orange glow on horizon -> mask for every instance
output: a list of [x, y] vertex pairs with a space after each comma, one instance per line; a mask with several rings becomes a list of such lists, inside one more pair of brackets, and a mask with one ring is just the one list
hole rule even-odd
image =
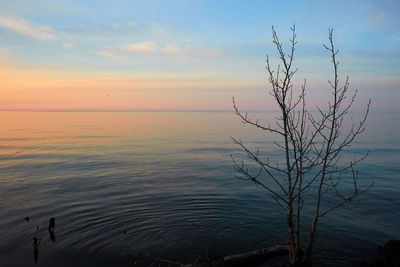
[[189, 110], [198, 109], [230, 109], [230, 96], [228, 99], [226, 90], [239, 87], [248, 88], [248, 82], [237, 79], [220, 79], [209, 77], [205, 74], [187, 75], [173, 75], [166, 73], [136, 73], [122, 72], [118, 73], [84, 72], [77, 70], [70, 70], [13, 66], [4, 66], [0, 67], [0, 109], [5, 110], [114, 110], [177, 109]]

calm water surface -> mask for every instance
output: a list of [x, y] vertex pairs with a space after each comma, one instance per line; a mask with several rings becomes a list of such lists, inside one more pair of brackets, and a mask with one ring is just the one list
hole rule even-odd
[[[274, 154], [273, 138], [243, 125], [232, 113], [218, 112], [82, 112], [0, 112], [0, 266], [34, 266], [33, 237], [41, 238], [37, 266], [131, 266], [136, 262], [140, 266], [146, 266], [154, 262], [142, 256], [142, 252], [184, 263], [190, 262], [199, 254], [226, 255], [282, 243], [286, 241], [285, 220], [281, 211], [264, 191], [250, 183], [236, 179], [230, 155], [242, 155], [240, 149], [232, 143], [231, 136], [240, 138], [249, 145]], [[349, 150], [349, 155], [370, 151], [370, 156], [359, 167], [361, 184], [375, 183], [375, 187], [353, 204], [323, 218], [318, 236], [315, 261], [321, 265], [338, 266], [349, 265], [374, 255], [377, 245], [394, 238], [400, 239], [399, 223], [400, 219], [400, 115], [395, 113], [377, 113], [370, 116], [366, 134]], [[47, 228], [50, 217], [56, 217], [55, 242], [50, 239]], [[271, 113], [265, 116], [271, 120], [275, 115]], [[30, 216], [29, 223], [23, 219]]]

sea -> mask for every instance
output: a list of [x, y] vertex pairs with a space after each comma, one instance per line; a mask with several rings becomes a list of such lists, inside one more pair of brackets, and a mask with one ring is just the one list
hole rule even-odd
[[[0, 266], [167, 266], [166, 261], [189, 264], [199, 255], [224, 256], [282, 244], [287, 241], [287, 230], [284, 211], [265, 189], [239, 177], [233, 166], [232, 157], [247, 164], [250, 171], [258, 171], [240, 147], [232, 141], [232, 137], [242, 141], [250, 149], [259, 149], [261, 155], [279, 161], [279, 149], [275, 144], [277, 137], [243, 123], [233, 112], [187, 112], [157, 111], [113, 112], [53, 112], [1, 111], [0, 119]], [[368, 190], [350, 203], [321, 218], [314, 251], [315, 266], [352, 266], [377, 256], [377, 247], [392, 239], [400, 239], [400, 112], [371, 112], [367, 120], [365, 133], [346, 149], [345, 158], [357, 157], [368, 153], [368, 157], [356, 166], [360, 187]], [[250, 117], [259, 118], [260, 123], [273, 124], [278, 114], [273, 112], [249, 112]], [[312, 208], [305, 208], [303, 229], [305, 238], [310, 227], [309, 221], [312, 215]], [[315, 199], [312, 189], [304, 202], [305, 207], [313, 207]], [[52, 216], [55, 220], [53, 235], [47, 230]], [[356, 123], [361, 114], [349, 114], [350, 121]], [[329, 198], [322, 204], [328, 207], [335, 202]], [[282, 266], [276, 260], [264, 266]], [[343, 181], [344, 191], [352, 185]]]

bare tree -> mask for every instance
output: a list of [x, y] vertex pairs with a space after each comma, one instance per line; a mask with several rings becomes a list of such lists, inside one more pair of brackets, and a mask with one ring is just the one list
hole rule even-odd
[[[240, 140], [233, 138], [234, 142], [244, 150], [249, 160], [258, 167], [254, 175], [248, 164], [233, 157], [234, 166], [241, 178], [251, 181], [265, 189], [273, 198], [286, 214], [286, 221], [288, 232], [289, 260], [290, 265], [303, 264], [311, 265], [311, 258], [319, 219], [336, 209], [350, 202], [357, 196], [369, 188], [361, 190], [358, 181], [358, 174], [353, 167], [368, 155], [348, 160], [343, 159], [343, 153], [358, 136], [363, 133], [371, 101], [368, 102], [364, 115], [358, 123], [353, 125], [346, 131], [345, 120], [357, 94], [357, 90], [349, 97], [349, 81], [348, 76], [342, 85], [339, 84], [337, 55], [332, 36], [333, 30], [329, 29], [329, 45], [323, 45], [330, 54], [333, 67], [333, 80], [329, 82], [329, 91], [332, 95], [332, 99], [325, 108], [317, 106], [315, 112], [308, 112], [306, 102], [306, 79], [298, 90], [294, 89], [293, 78], [298, 69], [293, 67], [296, 43], [296, 30], [293, 24], [289, 52], [285, 52], [273, 26], [272, 37], [279, 56], [280, 63], [275, 71], [271, 66], [269, 57], [267, 55], [266, 66], [268, 81], [271, 87], [270, 93], [281, 111], [273, 124], [262, 124], [258, 119], [254, 120], [247, 113], [241, 112], [233, 97], [233, 105], [236, 115], [240, 117], [242, 122], [268, 133], [279, 136], [281, 141], [274, 144], [282, 151], [282, 158], [274, 160], [264, 159], [260, 156], [259, 150], [253, 151]], [[305, 205], [313, 210], [312, 220], [307, 239], [303, 240], [305, 231], [302, 218], [304, 218], [303, 209]], [[345, 186], [348, 181], [352, 182], [351, 191]], [[336, 203], [326, 200], [335, 197]]]

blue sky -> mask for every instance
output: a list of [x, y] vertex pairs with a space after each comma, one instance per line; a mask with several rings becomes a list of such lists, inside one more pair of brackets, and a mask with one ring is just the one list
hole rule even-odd
[[[296, 23], [298, 38], [296, 61], [299, 71], [296, 77], [300, 83], [304, 78], [308, 80], [311, 104], [317, 104], [331, 75], [329, 55], [321, 44], [327, 42], [328, 28], [333, 28], [335, 44], [340, 50], [341, 74], [350, 76], [351, 84], [359, 90], [360, 107], [369, 98], [373, 98], [373, 108], [378, 109], [398, 110], [400, 75], [400, 36], [399, 1], [26, 1], [0, 1], [0, 66], [4, 69], [2, 80], [12, 77], [35, 81], [30, 89], [28, 83], [9, 82], [3, 83], [0, 89], [5, 97], [0, 103], [2, 109], [12, 108], [91, 109], [230, 109], [230, 99], [234, 95], [243, 101], [243, 106], [248, 109], [273, 109], [273, 103], [264, 97], [266, 77], [264, 71], [266, 54], [276, 55], [271, 39], [271, 25], [275, 26], [281, 40], [285, 42], [289, 39], [291, 24]], [[97, 98], [96, 94], [108, 91], [115, 97], [107, 100]], [[83, 98], [93, 98], [100, 102], [79, 100], [79, 105], [73, 102], [79, 95]], [[50, 87], [57, 92], [49, 97]], [[58, 86], [65, 81], [68, 86]], [[23, 72], [32, 74], [24, 77]], [[128, 97], [136, 100], [127, 101]]]

